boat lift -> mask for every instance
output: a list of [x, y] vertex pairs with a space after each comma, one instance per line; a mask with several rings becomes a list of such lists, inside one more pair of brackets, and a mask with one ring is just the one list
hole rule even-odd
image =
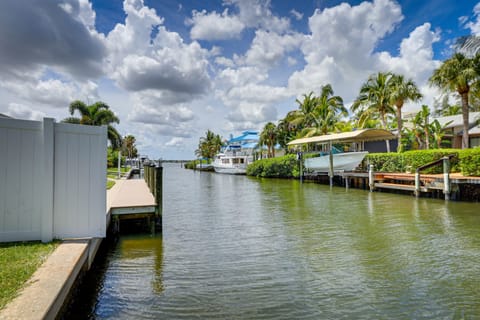
[[363, 147], [363, 142], [389, 140], [396, 138], [396, 136], [389, 131], [382, 129], [362, 129], [355, 131], [324, 135], [297, 139], [293, 140], [286, 145], [291, 146], [297, 146], [311, 144], [319, 144], [328, 145], [329, 153], [329, 169], [328, 174], [330, 181], [330, 186], [333, 186], [334, 169], [333, 150], [333, 143], [350, 143], [361, 144]]

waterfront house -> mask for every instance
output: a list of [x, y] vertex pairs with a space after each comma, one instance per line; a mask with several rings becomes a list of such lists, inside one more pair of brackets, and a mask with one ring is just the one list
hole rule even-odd
[[[457, 115], [440, 117], [432, 117], [431, 122], [438, 120], [441, 126], [445, 126], [445, 135], [443, 139], [451, 142], [451, 148], [462, 148], [463, 121], [463, 117], [461, 113]], [[480, 112], [469, 112], [469, 147], [476, 147], [480, 146]]]

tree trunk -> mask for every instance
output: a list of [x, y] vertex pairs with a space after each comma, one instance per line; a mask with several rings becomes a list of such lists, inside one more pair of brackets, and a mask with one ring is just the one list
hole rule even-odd
[[424, 129], [425, 137], [425, 149], [427, 149], [428, 150], [430, 145], [429, 142], [429, 124], [428, 117], [429, 116], [425, 117]]
[[[381, 119], [382, 125], [385, 130], [387, 130], [386, 119], [385, 120], [385, 115], [383, 112], [381, 115]], [[386, 144], [387, 153], [390, 153], [390, 145], [389, 140], [385, 140]]]
[[397, 138], [398, 139], [397, 146], [397, 152], [401, 152], [402, 150], [402, 141], [401, 143], [402, 135], [402, 116], [401, 111], [402, 105], [398, 104], [395, 106], [397, 107], [396, 111], [397, 115], [397, 131], [398, 129]]
[[469, 147], [469, 136], [468, 132], [469, 128], [469, 116], [468, 95], [468, 90], [467, 92], [461, 93], [462, 106], [463, 126], [462, 145], [462, 149], [470, 148]]

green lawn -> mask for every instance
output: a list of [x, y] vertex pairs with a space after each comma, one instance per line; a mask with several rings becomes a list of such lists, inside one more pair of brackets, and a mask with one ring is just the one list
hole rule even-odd
[[112, 188], [115, 184], [115, 181], [109, 180], [107, 180], [107, 184], [106, 187], [107, 185], [107, 190]]
[[[110, 178], [117, 179], [118, 177], [118, 168], [116, 167], [111, 167], [107, 168], [107, 177]], [[130, 167], [121, 167], [120, 170], [121, 174], [128, 173], [128, 172], [130, 169]]]
[[24, 284], [32, 275], [36, 270], [46, 259], [53, 250], [58, 246], [59, 242], [53, 242], [45, 244], [38, 242], [19, 242], [15, 243], [0, 243], [0, 310], [11, 300], [15, 297], [18, 290], [22, 288]]

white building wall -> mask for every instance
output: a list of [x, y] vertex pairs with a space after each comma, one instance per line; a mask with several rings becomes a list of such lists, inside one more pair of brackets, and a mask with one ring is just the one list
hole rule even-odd
[[52, 119], [46, 119], [42, 122], [8, 119], [0, 119], [0, 241], [13, 241], [36, 240], [49, 241], [54, 238], [104, 237], [106, 230], [105, 222], [106, 194], [106, 158], [107, 136], [106, 127], [83, 126], [60, 123], [54, 123]]

